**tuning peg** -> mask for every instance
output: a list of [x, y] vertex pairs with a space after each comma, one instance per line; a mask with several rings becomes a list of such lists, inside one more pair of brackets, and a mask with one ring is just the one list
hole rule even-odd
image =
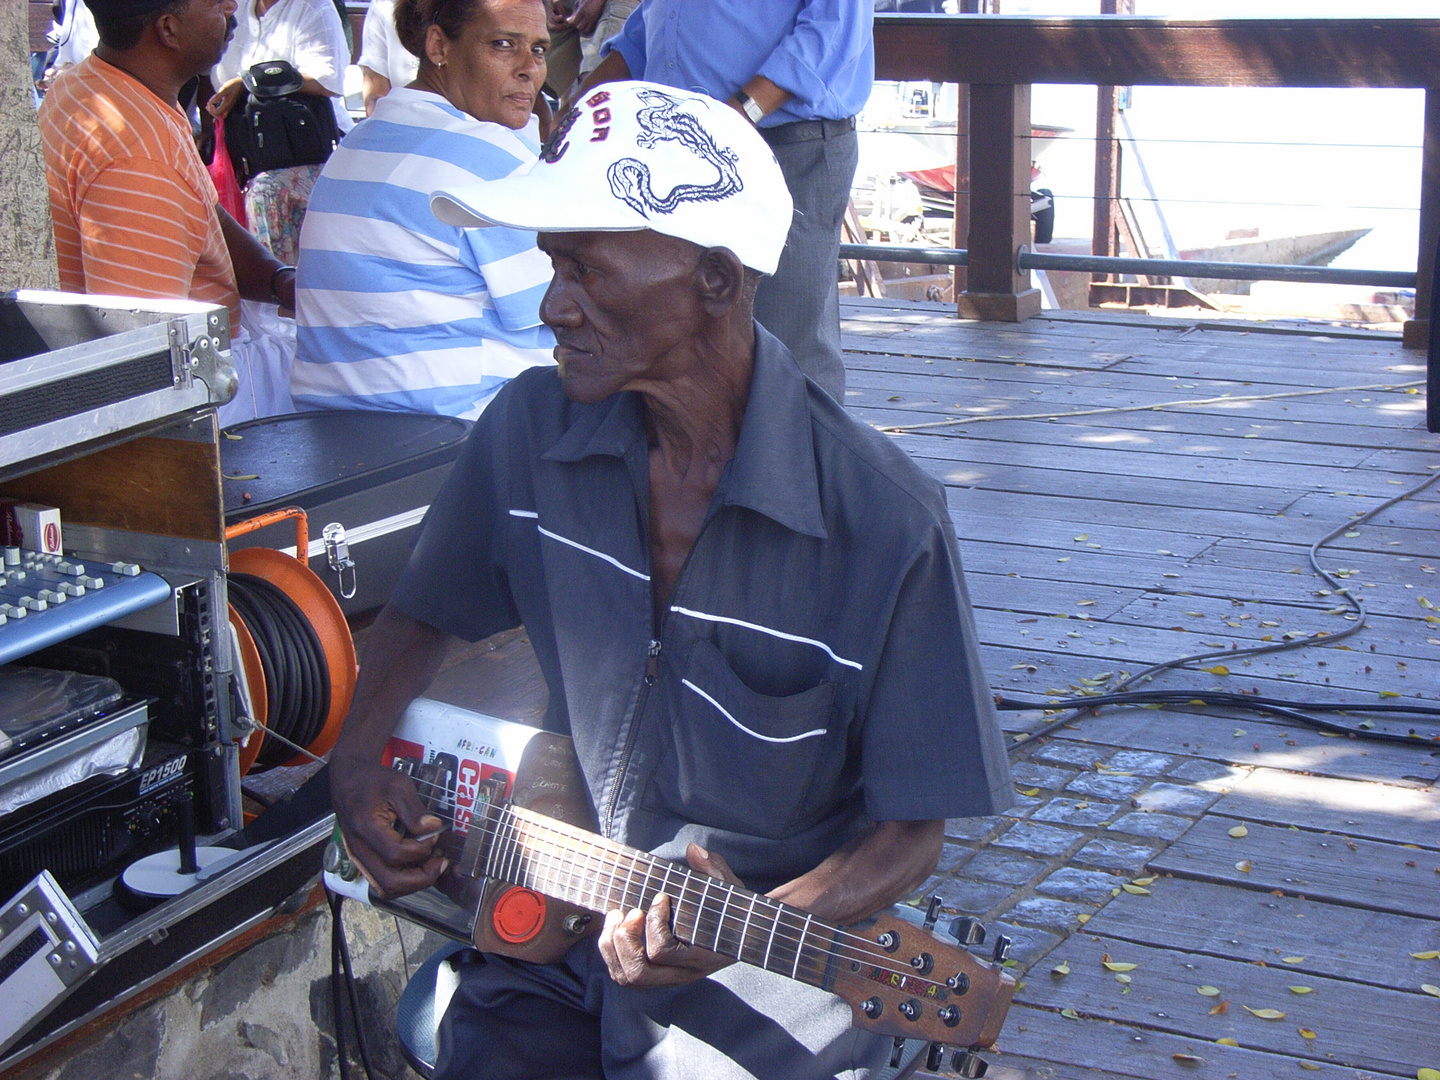
[[923, 924], [924, 929], [929, 930], [933, 930], [942, 904], [942, 898], [938, 895], [932, 895], [929, 901]]
[[988, 1063], [977, 1054], [968, 1049], [956, 1051], [952, 1060], [952, 1069], [956, 1074], [969, 1080], [984, 1077], [988, 1069]]
[[890, 1068], [897, 1068], [900, 1064], [906, 1041], [905, 1037], [901, 1036], [895, 1036], [889, 1062]]
[[950, 928], [950, 932], [962, 946], [982, 944], [986, 937], [986, 930], [983, 924], [973, 917], [961, 916], [952, 921]]
[[1012, 944], [1012, 940], [1007, 936], [1002, 934], [997, 936], [992, 955], [994, 962], [999, 963], [1003, 963], [1008, 959]]
[[945, 1049], [944, 1045], [937, 1043], [929, 1044], [926, 1062], [926, 1069], [931, 1072], [937, 1072], [941, 1067]]

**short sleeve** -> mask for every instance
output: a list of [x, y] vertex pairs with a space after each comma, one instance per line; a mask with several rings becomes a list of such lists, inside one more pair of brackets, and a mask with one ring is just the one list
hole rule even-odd
[[508, 507], [502, 495], [509, 457], [504, 447], [508, 394], [508, 384], [482, 414], [470, 434], [460, 456], [427, 512], [410, 559], [390, 601], [403, 612], [430, 625], [472, 642], [521, 624], [504, 569], [505, 517]]
[[333, 3], [324, 0], [312, 7], [301, 25], [297, 26], [292, 63], [301, 74], [313, 78], [333, 94], [344, 95], [344, 74], [349, 58], [349, 52], [339, 15]]
[[483, 279], [500, 322], [506, 330], [515, 331], [540, 326], [539, 305], [554, 273], [549, 258], [536, 247], [536, 232], [496, 226], [463, 230], [461, 235], [460, 260]]
[[87, 292], [152, 297], [188, 297], [213, 205], [205, 205], [198, 194], [170, 167], [146, 158], [120, 159], [97, 174], [84, 192], [78, 193], [76, 213]]
[[863, 722], [862, 764], [867, 812], [873, 820], [927, 820], [995, 814], [1010, 804], [1010, 774], [1005, 747], [980, 659], [977, 637], [951, 526], [937, 522], [917, 550], [897, 594]]
[[646, 38], [645, 13], [646, 4], [642, 2], [628, 17], [620, 32], [602, 46], [602, 59], [612, 51], [620, 52], [625, 61], [632, 79], [643, 79], [645, 71], [647, 52]]
[[368, 6], [362, 25], [362, 48], [356, 64], [367, 67], [377, 74], [388, 76], [389, 68], [388, 43], [381, 2], [374, 2]]

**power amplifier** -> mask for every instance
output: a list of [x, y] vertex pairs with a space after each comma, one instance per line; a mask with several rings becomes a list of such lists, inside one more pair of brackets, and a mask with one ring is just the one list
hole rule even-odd
[[193, 749], [151, 740], [140, 764], [119, 777], [99, 777], [73, 786], [14, 812], [0, 821], [0, 898], [12, 895], [46, 868], [65, 891], [72, 895], [103, 880], [134, 859], [176, 843], [178, 806], [182, 793], [194, 791]]

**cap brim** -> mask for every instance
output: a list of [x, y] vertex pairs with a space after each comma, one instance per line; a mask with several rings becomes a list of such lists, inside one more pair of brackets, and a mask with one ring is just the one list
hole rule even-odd
[[601, 202], [579, 198], [567, 184], [551, 182], [544, 173], [529, 172], [491, 181], [439, 190], [432, 193], [429, 205], [435, 217], [443, 223], [463, 228], [501, 226], [544, 232], [601, 231], [638, 231], [654, 227], [645, 218], [628, 207], [608, 199]]

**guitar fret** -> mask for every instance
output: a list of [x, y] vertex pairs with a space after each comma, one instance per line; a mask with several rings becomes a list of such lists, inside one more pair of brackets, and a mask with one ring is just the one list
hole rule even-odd
[[739, 944], [736, 955], [743, 963], [744, 957], [744, 950], [758, 895], [752, 892], [750, 901], [741, 930]]
[[783, 913], [783, 906], [779, 906], [771, 918], [770, 931], [761, 965], [763, 969], [770, 970], [771, 956], [780, 917]]
[[795, 960], [792, 968], [791, 979], [798, 979], [798, 972], [800, 960], [805, 947], [805, 941], [813, 916], [807, 913], [805, 920], [800, 932], [796, 947]]

